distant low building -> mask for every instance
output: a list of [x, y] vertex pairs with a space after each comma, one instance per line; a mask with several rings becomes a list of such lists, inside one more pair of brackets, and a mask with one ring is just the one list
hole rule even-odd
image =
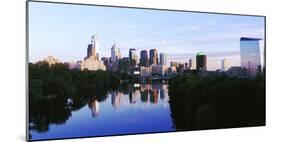
[[176, 67], [172, 66], [173, 67], [169, 67], [167, 70], [167, 74], [170, 75], [177, 73], [177, 71]]
[[110, 59], [109, 57], [102, 57], [101, 60], [108, 70]]
[[151, 71], [152, 75], [157, 75], [155, 74], [161, 75], [165, 75], [167, 72], [167, 66], [165, 65], [151, 65]]
[[140, 69], [140, 74], [142, 77], [146, 77], [151, 76], [151, 67], [147, 67], [141, 66]]
[[247, 69], [245, 68], [243, 68], [239, 66], [233, 66], [229, 68], [227, 72], [228, 75], [234, 77], [246, 77], [247, 75]]
[[96, 60], [96, 58], [91, 57], [89, 58], [85, 59], [87, 60], [82, 61], [81, 68], [81, 70], [86, 70], [84, 69], [90, 70], [94, 70], [92, 71], [99, 70], [106, 70], [106, 66], [102, 63], [100, 62], [102, 61]]
[[52, 56], [48, 56], [48, 57], [43, 59], [43, 60], [41, 61], [46, 62], [50, 65], [53, 65], [59, 63], [63, 63], [61, 61], [57, 59]]
[[68, 63], [68, 68], [71, 69], [81, 69], [81, 65], [82, 61], [75, 61], [77, 62], [71, 61], [73, 62]]
[[170, 64], [171, 67], [177, 67], [175, 68], [179, 67], [179, 65], [180, 63], [175, 61], [171, 61]]

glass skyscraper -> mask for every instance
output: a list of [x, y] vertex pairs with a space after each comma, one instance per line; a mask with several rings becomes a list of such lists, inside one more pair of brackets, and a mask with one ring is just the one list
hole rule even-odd
[[240, 49], [241, 67], [248, 69], [247, 70], [247, 74], [250, 76], [256, 76], [257, 72], [261, 72], [259, 71], [261, 68], [261, 63], [260, 50], [259, 41], [262, 39], [257, 38], [241, 37], [240, 40]]
[[129, 51], [129, 56], [130, 66], [136, 66], [137, 62], [137, 58], [136, 49], [132, 48], [130, 48]]
[[160, 65], [166, 65], [167, 63], [167, 57], [166, 53], [160, 53]]
[[146, 50], [142, 50], [140, 53], [140, 66], [143, 66], [148, 67], [149, 65], [148, 51]]
[[156, 49], [151, 49], [149, 52], [150, 57], [149, 58], [149, 65], [154, 65], [152, 64], [157, 65], [158, 63], [158, 54]]

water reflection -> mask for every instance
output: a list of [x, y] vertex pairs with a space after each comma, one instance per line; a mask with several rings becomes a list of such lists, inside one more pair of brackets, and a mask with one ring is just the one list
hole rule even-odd
[[[168, 91], [167, 84], [153, 83], [155, 84], [140, 84], [140, 87], [133, 87], [136, 85], [128, 85], [126, 90], [121, 90], [125, 88], [123, 88], [115, 91], [109, 91], [108, 93], [111, 97], [111, 103], [113, 107], [117, 109], [122, 103], [122, 101], [128, 101], [131, 105], [142, 102], [143, 103], [148, 103], [157, 104], [159, 96], [162, 101], [168, 101]], [[126, 98], [127, 95], [129, 95], [129, 99], [127, 100], [121, 99], [124, 97]], [[123, 93], [127, 91], [128, 93], [129, 94], [125, 94]]]
[[90, 108], [92, 116], [95, 117], [99, 115], [99, 102], [95, 99], [91, 99], [88, 104], [89, 109]]
[[[42, 113], [31, 113], [30, 131], [33, 140], [44, 139], [79, 137], [113, 135], [121, 134], [144, 133], [153, 132], [174, 131], [172, 120], [170, 114], [168, 90], [168, 85], [156, 82], [151, 84], [141, 84], [137, 85], [131, 84], [120, 86], [115, 90], [111, 90], [106, 93], [95, 94], [89, 97], [90, 98], [76, 96], [72, 98], [66, 98], [60, 101], [64, 104], [53, 103], [53, 101], [48, 101], [48, 105], [56, 105], [52, 107], [57, 109], [49, 109], [44, 118], [57, 118], [62, 117], [60, 110], [64, 109], [69, 113], [67, 118], [62, 118], [64, 122], [53, 120], [48, 123], [35, 123], [40, 122]], [[39, 112], [49, 107], [39, 103], [36, 104], [37, 112]], [[50, 117], [50, 114], [56, 114], [56, 117]], [[42, 127], [45, 127], [44, 131], [42, 131]]]

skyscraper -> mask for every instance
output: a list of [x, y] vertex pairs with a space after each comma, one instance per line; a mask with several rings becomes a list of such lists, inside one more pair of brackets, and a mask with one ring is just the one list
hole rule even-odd
[[120, 49], [116, 47], [116, 46], [115, 42], [111, 48], [111, 62], [117, 62], [121, 55], [120, 54]]
[[148, 51], [146, 50], [142, 50], [140, 53], [140, 66], [143, 66], [148, 67], [149, 65]]
[[166, 53], [160, 53], [160, 65], [166, 65], [167, 63], [167, 58]]
[[259, 41], [262, 40], [257, 38], [241, 37], [240, 40], [240, 51], [241, 63], [241, 67], [243, 67], [247, 69], [247, 72], [249, 76], [255, 76], [260, 68], [259, 66], [261, 66], [260, 52]]
[[189, 68], [190, 70], [194, 70], [196, 68], [195, 65], [195, 60], [193, 59], [189, 59]]
[[129, 50], [129, 58], [130, 66], [136, 66], [137, 64], [138, 57], [137, 56], [136, 49], [132, 48], [131, 48]]
[[157, 65], [158, 63], [158, 54], [156, 49], [152, 49], [148, 52], [150, 52], [149, 55], [150, 53], [149, 61], [149, 65], [153, 65], [153, 64]]
[[116, 47], [116, 46], [115, 42], [111, 48], [111, 52], [110, 63], [109, 70], [113, 71], [117, 71], [118, 70], [119, 60], [122, 58], [121, 55], [120, 49]]
[[87, 55], [81, 63], [81, 70], [86, 70], [84, 69], [91, 70], [106, 70], [106, 66], [99, 60], [99, 58], [97, 50], [97, 41], [96, 36], [92, 36], [91, 44], [88, 45], [87, 51]]
[[207, 69], [207, 57], [204, 53], [200, 52], [201, 53], [197, 53], [196, 58], [196, 70], [199, 71], [206, 71]]
[[88, 45], [87, 52], [87, 57], [86, 55], [85, 59], [91, 57], [91, 56], [96, 59], [98, 60], [99, 56], [98, 58], [98, 53], [97, 49], [98, 51], [97, 47], [98, 49], [98, 44], [97, 37], [94, 35], [93, 34], [91, 41], [92, 42]]
[[226, 59], [222, 59], [221, 62], [221, 71], [227, 71], [228, 67], [227, 60]]

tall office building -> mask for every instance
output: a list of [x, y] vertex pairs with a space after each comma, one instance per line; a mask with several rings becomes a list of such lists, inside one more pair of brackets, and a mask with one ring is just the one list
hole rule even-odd
[[195, 65], [196, 67], [195, 63], [195, 60], [193, 59], [189, 59], [189, 69], [192, 70], [196, 69]]
[[118, 49], [117, 47], [117, 58], [120, 59], [122, 58], [121, 52], [119, 47]]
[[88, 45], [87, 51], [87, 55], [81, 63], [81, 70], [86, 70], [84, 69], [91, 70], [106, 70], [106, 67], [99, 59], [97, 47], [97, 40], [96, 36], [92, 36], [91, 44]]
[[157, 65], [158, 63], [158, 54], [156, 49], [152, 49], [148, 52], [150, 52], [149, 55], [150, 53], [149, 61], [149, 65], [154, 65], [152, 64]]
[[117, 71], [118, 70], [119, 60], [122, 58], [121, 55], [120, 49], [116, 47], [116, 46], [115, 42], [111, 48], [111, 54], [110, 61], [109, 70], [113, 71]]
[[228, 67], [228, 64], [226, 59], [222, 59], [221, 62], [221, 71], [224, 71], [222, 72], [227, 71]]
[[120, 49], [116, 47], [116, 46], [115, 42], [111, 48], [111, 62], [117, 62], [121, 57]]
[[136, 51], [136, 49], [132, 48], [130, 48], [129, 51], [129, 58], [130, 66], [136, 66], [137, 65], [138, 57]]
[[262, 40], [257, 38], [241, 37], [240, 40], [240, 53], [241, 63], [241, 67], [243, 67], [247, 69], [247, 74], [250, 76], [256, 76], [257, 72], [261, 72], [259, 70], [261, 65], [260, 52], [259, 41]]
[[142, 50], [140, 53], [140, 66], [143, 66], [148, 67], [149, 65], [148, 51], [146, 50]]
[[197, 53], [196, 58], [196, 70], [199, 71], [206, 71], [207, 69], [207, 57], [204, 53], [200, 52], [201, 53]]
[[87, 57], [86, 55], [85, 59], [92, 57], [98, 60], [99, 56], [98, 58], [98, 45], [97, 36], [93, 35], [91, 41], [92, 42], [88, 45], [87, 52]]
[[166, 65], [167, 63], [167, 57], [166, 53], [160, 53], [160, 65]]

